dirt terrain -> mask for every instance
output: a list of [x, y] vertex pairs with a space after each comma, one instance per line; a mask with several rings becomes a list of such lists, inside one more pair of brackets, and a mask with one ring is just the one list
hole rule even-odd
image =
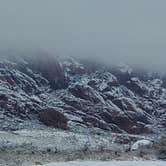
[[149, 154], [144, 154], [140, 155], [138, 151], [131, 151], [132, 145], [139, 140], [148, 139], [148, 137], [142, 136], [128, 135], [116, 134], [98, 135], [88, 135], [75, 133], [66, 131], [66, 132], [58, 130], [19, 130], [21, 131], [9, 132], [0, 131], [0, 165], [5, 166], [5, 165], [18, 166], [25, 166], [33, 164], [44, 164], [52, 162], [62, 161], [85, 160], [103, 160], [101, 161], [110, 160], [156, 160], [156, 156], [154, 154], [152, 150], [148, 150]]

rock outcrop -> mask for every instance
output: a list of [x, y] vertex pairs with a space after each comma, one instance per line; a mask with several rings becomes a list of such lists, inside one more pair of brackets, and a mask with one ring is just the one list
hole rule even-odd
[[67, 124], [67, 118], [61, 113], [54, 108], [47, 108], [47, 109], [40, 111], [39, 116], [39, 120], [43, 123], [48, 126], [62, 129], [66, 130], [68, 129]]

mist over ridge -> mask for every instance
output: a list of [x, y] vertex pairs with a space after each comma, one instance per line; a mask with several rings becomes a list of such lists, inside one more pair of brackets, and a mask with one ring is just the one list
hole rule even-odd
[[0, 48], [3, 50], [11, 50], [13, 49], [28, 52], [35, 49], [47, 50], [53, 54], [60, 56], [74, 56], [84, 58], [88, 58], [107, 63], [113, 64], [121, 62], [141, 67], [159, 70], [165, 70], [166, 52], [166, 25], [165, 21], [166, 11], [166, 2], [162, 0], [157, 1], [153, 0], [142, 0], [138, 1], [128, 0], [107, 0], [103, 1], [99, 0], [83, 0], [51, 0], [47, 1], [41, 0], [31, 1], [33, 0], [26, 1], [16, 0], [14, 1], [0, 1]]

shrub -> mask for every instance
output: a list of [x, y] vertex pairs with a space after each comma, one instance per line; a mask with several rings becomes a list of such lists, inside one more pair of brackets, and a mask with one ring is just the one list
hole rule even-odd
[[157, 155], [159, 159], [163, 159], [166, 160], [166, 135], [164, 136], [163, 136], [159, 139], [156, 141], [155, 140], [154, 147], [156, 151], [157, 149]]

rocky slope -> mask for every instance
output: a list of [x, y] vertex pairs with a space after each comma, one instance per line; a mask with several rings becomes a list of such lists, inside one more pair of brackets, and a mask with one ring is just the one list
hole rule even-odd
[[109, 131], [117, 133], [145, 134], [160, 133], [166, 130], [166, 99], [165, 78], [153, 72], [144, 72], [132, 69], [126, 65], [120, 65], [115, 67], [92, 63], [84, 61], [77, 61], [71, 58], [60, 59], [42, 52], [28, 56], [5, 56], [0, 59], [0, 130], [14, 130], [30, 128], [41, 128], [45, 126], [64, 129], [65, 130], [87, 132], [95, 131], [96, 132]]

